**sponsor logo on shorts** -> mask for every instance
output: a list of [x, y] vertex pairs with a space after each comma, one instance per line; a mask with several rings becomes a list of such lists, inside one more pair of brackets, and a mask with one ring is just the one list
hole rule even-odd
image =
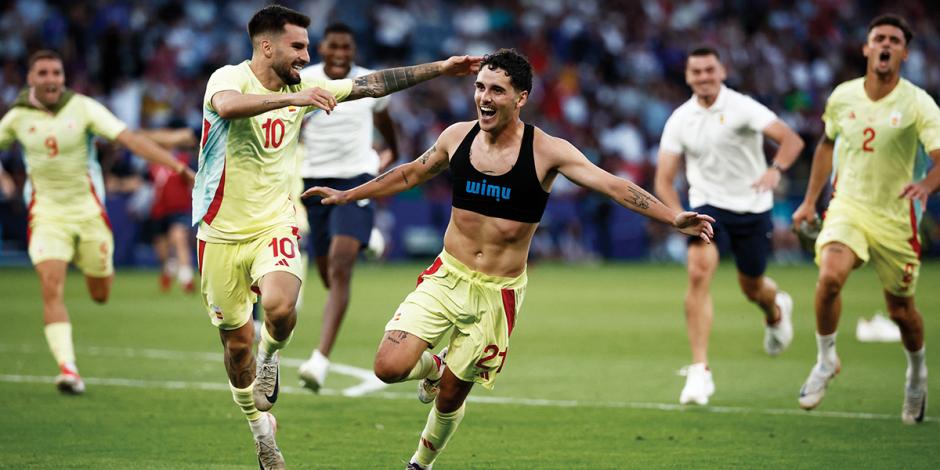
[[221, 307], [218, 306], [213, 304], [214, 305], [210, 305], [210, 309], [216, 318], [216, 319], [221, 320], [223, 319], [223, 313]]

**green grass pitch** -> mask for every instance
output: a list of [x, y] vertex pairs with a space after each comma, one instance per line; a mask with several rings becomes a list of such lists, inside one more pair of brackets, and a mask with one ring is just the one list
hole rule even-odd
[[[880, 286], [870, 267], [855, 273], [846, 288], [838, 349], [844, 366], [817, 412], [802, 412], [797, 406], [796, 395], [815, 358], [814, 326], [811, 300], [816, 273], [813, 266], [771, 266], [768, 273], [795, 298], [795, 342], [777, 359], [763, 354], [761, 315], [738, 291], [732, 265], [722, 265], [712, 286], [716, 315], [709, 356], [717, 387], [709, 407], [681, 407], [676, 404], [684, 379], [675, 372], [689, 361], [682, 308], [685, 285], [685, 270], [678, 265], [616, 264], [595, 267], [542, 264], [530, 267], [528, 292], [516, 324], [506, 365], [493, 391], [475, 388], [459, 431], [434, 466], [438, 469], [702, 468], [935, 468], [940, 459], [940, 404], [928, 409], [928, 421], [919, 426], [905, 426], [899, 421], [906, 361], [900, 345], [860, 343], [853, 337], [857, 318], [884, 309]], [[73, 321], [77, 357], [89, 391], [82, 397], [60, 396], [50, 381], [57, 370], [43, 338], [38, 280], [30, 269], [0, 269], [0, 358], [0, 468], [135, 468], [194, 469], [251, 468], [256, 466], [251, 433], [227, 390], [219, 340], [196, 296], [158, 293], [156, 272], [119, 271], [110, 303], [99, 307], [88, 298], [81, 276], [71, 273], [65, 295]], [[309, 355], [318, 335], [324, 291], [313, 278], [305, 287], [306, 300], [292, 344], [285, 350], [281, 384], [286, 388], [274, 410], [279, 422], [278, 442], [290, 468], [359, 469], [402, 468], [413, 452], [429, 408], [414, 399], [415, 383], [398, 384], [357, 398], [341, 394], [360, 380], [334, 371], [319, 397], [297, 387], [296, 364]], [[413, 288], [420, 265], [361, 265], [355, 274], [351, 307], [333, 355], [333, 362], [369, 370], [384, 325], [402, 298]], [[928, 344], [940, 344], [940, 263], [922, 267], [918, 296]], [[927, 349], [933, 394], [940, 394], [940, 350]]]

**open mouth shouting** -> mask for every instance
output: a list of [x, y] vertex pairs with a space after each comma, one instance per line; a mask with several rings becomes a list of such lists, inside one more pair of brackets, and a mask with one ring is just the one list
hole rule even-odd
[[481, 105], [479, 109], [482, 121], [491, 121], [496, 115], [496, 109], [493, 107], [485, 105]]
[[890, 66], [891, 55], [890, 51], [885, 50], [880, 52], [878, 56], [878, 60], [877, 65], [882, 68], [886, 68], [886, 67]]

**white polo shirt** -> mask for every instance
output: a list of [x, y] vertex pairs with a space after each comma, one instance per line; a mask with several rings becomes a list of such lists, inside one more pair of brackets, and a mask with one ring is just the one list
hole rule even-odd
[[[389, 95], [381, 98], [365, 98], [339, 103], [329, 115], [321, 111], [311, 113], [305, 122], [302, 132], [302, 140], [303, 156], [300, 176], [304, 178], [349, 178], [365, 173], [376, 175], [379, 168], [379, 156], [372, 147], [374, 130], [373, 114], [387, 109], [389, 101]], [[302, 77], [316, 77], [330, 79], [325, 75], [323, 62], [305, 68], [301, 72]], [[371, 73], [374, 71], [353, 64], [346, 78], [354, 78]]]
[[766, 107], [748, 96], [722, 86], [716, 101], [708, 108], [701, 107], [695, 96], [675, 110], [667, 121], [661, 139], [660, 150], [685, 156], [687, 179], [689, 183], [689, 201], [692, 208], [708, 204], [723, 209], [739, 213], [760, 213], [770, 210], [773, 204], [772, 191], [757, 192], [752, 186], [768, 168], [763, 150], [763, 130], [776, 120], [777, 116]]

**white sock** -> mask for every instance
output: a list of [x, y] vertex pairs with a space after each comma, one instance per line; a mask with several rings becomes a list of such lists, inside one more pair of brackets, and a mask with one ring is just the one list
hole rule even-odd
[[834, 369], [837, 362], [836, 345], [836, 338], [837, 332], [834, 332], [829, 335], [822, 335], [816, 333], [817, 346], [818, 350], [817, 358], [817, 362], [825, 366], [830, 369]]
[[179, 284], [187, 284], [193, 280], [193, 270], [192, 266], [184, 265], [179, 268], [177, 277]]
[[442, 369], [438, 358], [427, 350], [425, 350], [422, 354], [418, 361], [406, 377], [405, 380], [421, 380], [427, 378], [433, 380], [439, 380], [442, 374]]
[[169, 258], [165, 264], [164, 271], [167, 275], [171, 277], [175, 275], [178, 271], [179, 264], [176, 258]]
[[256, 436], [268, 434], [271, 432], [271, 425], [270, 420], [266, 414], [267, 413], [261, 413], [261, 418], [253, 421], [249, 419], [249, 425], [251, 429], [253, 436], [258, 437]]
[[315, 349], [312, 354], [310, 360], [314, 375], [320, 385], [323, 385], [325, 380], [330, 362], [331, 361], [318, 350], [320, 349]]
[[907, 378], [909, 381], [911, 387], [917, 387], [926, 382], [927, 376], [927, 369], [925, 359], [925, 346], [923, 346], [919, 351], [913, 352], [905, 350], [908, 359]]

